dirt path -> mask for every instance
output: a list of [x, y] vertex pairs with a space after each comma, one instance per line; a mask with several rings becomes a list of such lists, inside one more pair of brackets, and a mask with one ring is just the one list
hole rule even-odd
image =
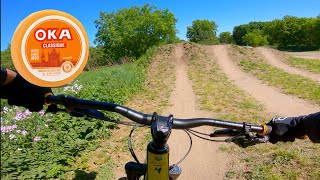
[[268, 62], [269, 63], [274, 66], [280, 68], [289, 73], [293, 74], [297, 74], [314, 80], [320, 83], [320, 75], [318, 74], [313, 73], [301, 70], [302, 69], [295, 68], [288, 65], [282, 62], [280, 58], [275, 55], [270, 49], [261, 47], [258, 47], [257, 50], [261, 55], [263, 55]]
[[[228, 159], [227, 155], [218, 150], [219, 144], [207, 141], [194, 137], [193, 138], [193, 145], [190, 153], [186, 159], [181, 163], [182, 173], [179, 178], [185, 180], [189, 179], [192, 180], [200, 179], [204, 180], [223, 179], [227, 167]], [[190, 82], [187, 75], [187, 64], [184, 56], [184, 52], [182, 47], [178, 45], [175, 48], [176, 74], [176, 80], [175, 89], [171, 96], [171, 101], [173, 106], [165, 110], [163, 114], [172, 114], [176, 117], [182, 118], [199, 117], [209, 117], [210, 113], [197, 110], [195, 101], [196, 97], [194, 93]], [[174, 130], [169, 138], [170, 154], [170, 164], [176, 163], [184, 156], [188, 149], [190, 143], [187, 134], [180, 130]], [[206, 132], [212, 132], [212, 128], [208, 127], [196, 129]]]
[[312, 51], [308, 52], [284, 52], [287, 54], [294, 57], [302, 58], [315, 59], [320, 60], [320, 51]]
[[226, 47], [222, 45], [217, 46], [211, 46], [206, 48], [211, 57], [216, 56], [218, 63], [221, 67], [230, 80], [239, 87], [247, 92], [259, 101], [266, 105], [267, 110], [278, 115], [286, 116], [287, 115], [300, 115], [314, 112], [319, 111], [320, 107], [314, 106], [309, 103], [295, 97], [281, 93], [280, 93], [278, 89], [268, 86], [264, 84], [259, 80], [245, 73], [238, 68], [227, 55]]

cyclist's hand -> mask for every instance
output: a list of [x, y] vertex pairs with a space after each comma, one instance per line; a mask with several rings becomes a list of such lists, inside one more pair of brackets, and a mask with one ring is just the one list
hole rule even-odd
[[301, 131], [297, 130], [295, 122], [290, 117], [288, 118], [278, 117], [280, 118], [274, 118], [266, 125], [270, 125], [272, 128], [272, 132], [270, 133], [270, 137], [269, 142], [273, 143], [274, 144], [278, 142], [279, 141], [285, 142], [289, 141], [291, 142], [295, 141], [295, 138], [302, 137]]
[[45, 95], [48, 93], [52, 93], [52, 92], [51, 88], [41, 87], [34, 85], [30, 83], [24, 79], [17, 72], [17, 75], [13, 81], [1, 87], [1, 96], [6, 99], [8, 99], [8, 104], [11, 105], [22, 106], [29, 109], [31, 111], [36, 112], [34, 111], [39, 111], [43, 109], [43, 105], [45, 102]]

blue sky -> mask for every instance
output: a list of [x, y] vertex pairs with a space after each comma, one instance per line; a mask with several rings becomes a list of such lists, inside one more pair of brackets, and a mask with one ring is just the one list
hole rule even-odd
[[177, 35], [182, 39], [186, 39], [186, 27], [191, 25], [193, 20], [200, 19], [207, 19], [215, 22], [218, 26], [218, 34], [225, 31], [232, 32], [234, 26], [248, 23], [252, 21], [269, 21], [282, 18], [286, 15], [291, 15], [299, 17], [315, 17], [320, 15], [320, 0], [44, 0], [1, 0], [1, 50], [6, 49], [12, 38], [14, 32], [19, 23], [30, 14], [37, 11], [47, 9], [54, 9], [67, 12], [77, 18], [84, 26], [87, 32], [90, 44], [94, 46], [93, 42], [95, 38], [96, 29], [94, 25], [94, 20], [98, 19], [100, 11], [109, 12], [116, 11], [121, 8], [127, 8], [136, 5], [143, 5], [147, 3], [154, 5], [159, 9], [169, 9], [175, 16], [178, 20], [176, 26], [178, 33]]

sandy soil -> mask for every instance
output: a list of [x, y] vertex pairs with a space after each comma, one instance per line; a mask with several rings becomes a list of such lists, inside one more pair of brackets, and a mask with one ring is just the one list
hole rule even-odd
[[303, 58], [317, 59], [320, 60], [320, 51], [310, 51], [306, 52], [287, 52], [285, 53], [291, 56]]
[[[190, 153], [185, 160], [181, 163], [182, 173], [179, 178], [185, 180], [189, 179], [192, 180], [200, 179], [204, 180], [223, 179], [225, 173], [227, 168], [227, 164], [229, 161], [228, 155], [218, 150], [219, 143], [210, 142], [194, 137], [193, 138], [193, 145]], [[211, 113], [197, 110], [195, 101], [196, 97], [194, 93], [190, 82], [187, 75], [187, 65], [182, 46], [176, 46], [175, 52], [176, 70], [176, 87], [171, 97], [171, 101], [174, 105], [167, 109], [164, 114], [168, 114], [172, 113], [175, 117], [180, 118], [203, 117], [209, 117]], [[170, 154], [170, 164], [177, 163], [184, 155], [187, 151], [190, 143], [187, 134], [180, 130], [174, 130], [169, 138]], [[200, 131], [209, 133], [212, 132], [212, 128], [208, 127], [203, 127], [195, 129]]]
[[218, 64], [219, 64], [229, 79], [231, 79], [233, 83], [248, 93], [256, 99], [265, 105], [268, 111], [282, 116], [297, 115], [301, 115], [319, 111], [320, 107], [311, 104], [305, 101], [300, 99], [293, 96], [287, 95], [282, 93], [276, 88], [271, 87], [264, 84], [259, 80], [252, 76], [246, 73], [241, 70], [237, 66], [227, 54], [226, 46], [220, 45], [212, 46], [207, 48], [208, 52], [217, 57]]
[[[282, 69], [289, 73], [293, 74], [297, 74], [314, 80], [320, 83], [320, 74], [313, 73], [301, 70], [302, 69], [295, 68], [290, 66], [286, 64], [281, 60], [281, 56], [274, 52], [273, 51], [272, 49], [261, 47], [255, 49], [267, 60], [267, 62], [274, 66]], [[319, 60], [320, 58], [320, 52], [319, 54]], [[314, 54], [315, 56], [315, 51]], [[306, 53], [305, 51], [304, 53]], [[300, 54], [302, 54], [301, 52]]]

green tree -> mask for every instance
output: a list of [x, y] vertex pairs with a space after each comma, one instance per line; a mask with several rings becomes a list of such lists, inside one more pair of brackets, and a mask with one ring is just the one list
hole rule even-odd
[[168, 9], [164, 10], [157, 10], [155, 6], [151, 6], [147, 3], [143, 7], [137, 6], [129, 8], [123, 8], [116, 12], [106, 13], [108, 12], [100, 12], [100, 17], [95, 23], [97, 30], [95, 42], [99, 45], [103, 46], [105, 53], [112, 59], [119, 61], [123, 57], [139, 58], [143, 54], [144, 54], [149, 47], [163, 43], [173, 42], [176, 38], [176, 18]]
[[248, 33], [244, 36], [243, 37], [243, 42], [250, 46], [256, 47], [259, 46], [267, 45], [268, 44], [267, 37], [265, 36], [263, 36], [263, 34], [261, 30], [255, 30], [252, 32]]
[[3, 51], [1, 51], [1, 66], [6, 67], [4, 68], [15, 69], [12, 59], [11, 54], [11, 45], [9, 44], [7, 48]]
[[109, 59], [108, 58], [106, 54], [105, 54], [102, 46], [99, 46], [95, 47], [90, 47], [89, 50], [89, 54], [88, 59], [85, 70], [95, 69], [99, 67], [109, 65], [109, 66], [113, 64], [113, 62]]
[[244, 43], [243, 40], [243, 36], [244, 36], [249, 33], [254, 31], [255, 30], [263, 30], [267, 24], [267, 22], [251, 22], [248, 24], [244, 24], [237, 26], [234, 27], [233, 32], [232, 34], [236, 44], [239, 45], [246, 45], [245, 41]]
[[312, 39], [314, 43], [314, 44], [318, 46], [319, 49], [320, 47], [320, 14], [315, 20], [314, 25], [310, 33], [312, 33], [314, 37]]
[[235, 43], [233, 37], [230, 32], [223, 32], [219, 34], [219, 41], [220, 43], [229, 44], [233, 44]]
[[190, 27], [189, 25], [187, 28], [187, 38], [192, 42], [203, 44], [218, 44], [218, 39], [216, 35], [217, 30], [218, 26], [217, 25], [214, 21], [204, 20], [196, 20], [192, 22], [192, 26]]
[[299, 47], [308, 46], [315, 46], [320, 45], [319, 41], [320, 37], [320, 17], [314, 18], [300, 18], [293, 16], [284, 16], [282, 20], [277, 19], [269, 22], [265, 29], [265, 33], [268, 35], [268, 39], [271, 44], [280, 47], [301, 46]]

